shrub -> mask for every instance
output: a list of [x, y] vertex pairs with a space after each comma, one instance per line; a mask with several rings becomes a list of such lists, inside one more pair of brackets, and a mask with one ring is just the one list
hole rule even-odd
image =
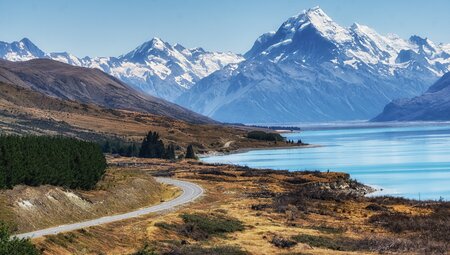
[[283, 141], [286, 139], [277, 133], [267, 133], [263, 131], [251, 131], [247, 133], [247, 137], [251, 139], [267, 141]]
[[298, 244], [296, 243], [298, 242], [288, 239], [278, 236], [274, 236], [271, 240], [270, 242], [275, 246], [279, 248], [290, 248]]
[[347, 243], [342, 240], [334, 240], [328, 237], [320, 236], [316, 236], [305, 234], [301, 234], [291, 237], [294, 241], [310, 245], [311, 246], [328, 249], [335, 250], [349, 251], [354, 249], [353, 245], [351, 245]]
[[341, 234], [345, 232], [345, 229], [343, 228], [337, 228], [324, 225], [320, 225], [318, 226], [314, 226], [310, 228], [313, 229], [323, 233], [330, 234]]
[[239, 247], [235, 246], [222, 246], [206, 247], [202, 247], [198, 245], [188, 245], [186, 246], [178, 247], [174, 248], [170, 251], [162, 253], [162, 254], [167, 255], [206, 255], [204, 254], [213, 255], [247, 255], [248, 253], [244, 251]]
[[397, 212], [384, 212], [373, 216], [369, 218], [369, 222], [382, 227], [394, 233], [401, 233], [405, 232], [414, 233], [418, 236], [425, 236], [430, 239], [436, 241], [450, 243], [450, 212], [449, 203], [444, 203], [441, 205], [437, 205], [437, 206], [432, 213], [424, 215], [414, 215]]
[[36, 247], [31, 243], [29, 239], [21, 239], [14, 237], [11, 238], [10, 234], [9, 229], [4, 223], [0, 223], [0, 255], [36, 255], [40, 254], [40, 251], [36, 249]]
[[244, 230], [244, 226], [242, 222], [236, 219], [223, 216], [224, 215], [217, 215], [195, 214], [185, 214], [180, 215], [184, 222], [184, 225], [182, 231], [185, 234], [195, 239], [205, 239], [209, 237], [209, 236], [220, 235], [227, 233]]

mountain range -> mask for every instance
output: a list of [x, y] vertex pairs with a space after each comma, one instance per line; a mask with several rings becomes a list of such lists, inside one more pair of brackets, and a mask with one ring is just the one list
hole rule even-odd
[[312, 8], [288, 19], [276, 31], [261, 35], [245, 55], [246, 60], [237, 64], [230, 65], [201, 80], [189, 91], [181, 96], [176, 102], [193, 110], [221, 121], [243, 122], [250, 123], [351, 120], [369, 119], [381, 112], [384, 106], [393, 99], [416, 96], [422, 93], [443, 74], [450, 70], [449, 45], [436, 45], [429, 40], [413, 35], [408, 41], [394, 35], [382, 36], [369, 27], [354, 23], [350, 28], [345, 28], [336, 23], [319, 8]]
[[243, 57], [239, 55], [231, 53], [213, 52], [206, 51], [201, 48], [196, 48], [188, 49], [179, 44], [172, 45], [157, 38], [144, 43], [128, 53], [117, 57], [87, 57], [80, 58], [67, 52], [58, 52], [46, 53], [40, 49], [27, 38], [10, 43], [4, 42], [0, 42], [0, 58], [12, 61], [24, 61], [39, 58], [46, 58], [81, 67], [96, 68], [101, 70], [117, 78], [130, 85], [136, 89], [148, 94], [172, 101], [184, 92], [191, 88], [197, 81], [213, 72], [218, 70], [231, 63], [236, 63], [242, 61]]
[[446, 121], [450, 120], [450, 73], [447, 73], [434, 84], [423, 94], [417, 97], [410, 99], [402, 99], [396, 100], [386, 105], [383, 112], [372, 120], [375, 121]]
[[382, 111], [385, 105], [396, 99], [413, 97], [423, 93], [446, 72], [450, 71], [450, 44], [434, 44], [430, 39], [413, 36], [406, 40], [394, 35], [381, 35], [369, 27], [355, 23], [348, 28], [335, 23], [320, 7], [314, 7], [288, 19], [276, 31], [265, 33], [258, 38], [251, 49], [243, 55], [231, 53], [209, 52], [199, 48], [187, 49], [179, 44], [171, 45], [157, 38], [145, 43], [128, 53], [117, 57], [89, 57], [79, 58], [68, 53], [45, 53], [27, 39], [10, 43], [0, 42], [0, 58], [15, 61], [21, 61], [36, 58], [48, 58], [73, 65], [99, 69], [119, 79], [140, 91], [169, 100], [199, 113], [220, 121], [250, 123], [353, 120], [371, 119]]

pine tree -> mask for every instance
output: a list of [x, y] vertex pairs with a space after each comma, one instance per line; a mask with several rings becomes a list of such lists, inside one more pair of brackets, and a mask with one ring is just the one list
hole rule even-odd
[[111, 153], [111, 146], [109, 141], [106, 141], [103, 146], [102, 151], [105, 153]]
[[41, 254], [37, 248], [35, 247], [29, 239], [22, 239], [15, 237], [11, 237], [9, 229], [4, 223], [0, 222], [0, 254], [12, 254], [17, 254], [36, 255]]
[[144, 139], [141, 145], [141, 147], [139, 153], [139, 157], [148, 158], [163, 158], [165, 155], [165, 150], [164, 143], [159, 138], [159, 134], [155, 132], [150, 131]]
[[192, 144], [190, 144], [187, 148], [187, 149], [186, 153], [185, 158], [190, 159], [198, 159], [196, 155], [195, 156], [195, 152]]
[[175, 148], [176, 147], [172, 144], [169, 144], [166, 150], [165, 158], [168, 159], [172, 160], [176, 159]]

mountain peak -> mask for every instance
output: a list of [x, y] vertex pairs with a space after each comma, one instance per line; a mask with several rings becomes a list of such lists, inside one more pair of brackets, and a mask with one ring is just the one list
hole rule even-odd
[[317, 6], [304, 11], [297, 15], [290, 18], [284, 23], [280, 29], [282, 29], [286, 32], [294, 33], [307, 27], [310, 26], [314, 27], [321, 35], [327, 39], [340, 43], [350, 41], [351, 37], [346, 29], [342, 27], [331, 19], [321, 8]]
[[303, 15], [304, 14], [311, 18], [325, 19], [326, 20], [332, 21], [332, 19], [318, 6], [311, 8], [307, 10], [303, 11]]
[[29, 39], [25, 37], [21, 39], [18, 43], [23, 45], [27, 48], [32, 49], [38, 49], [38, 47]]
[[21, 42], [27, 44], [33, 44], [30, 39], [29, 39], [26, 37], [22, 38], [19, 42]]
[[146, 61], [145, 60], [150, 53], [156, 50], [158, 52], [162, 52], [166, 51], [166, 49], [170, 47], [170, 45], [159, 38], [158, 37], [154, 37], [149, 41], [145, 42], [130, 52], [125, 55], [120, 56], [119, 59], [126, 59], [131, 60], [142, 63]]
[[160, 50], [163, 50], [166, 46], [166, 42], [165, 42], [159, 38], [157, 37], [152, 38], [149, 42], [149, 44], [150, 44], [152, 48]]

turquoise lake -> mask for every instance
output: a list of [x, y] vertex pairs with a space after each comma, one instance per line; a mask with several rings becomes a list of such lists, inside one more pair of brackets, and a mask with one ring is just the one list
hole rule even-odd
[[301, 138], [303, 142], [321, 146], [314, 148], [304, 148], [255, 150], [241, 153], [207, 157], [201, 159], [210, 163], [224, 163], [244, 165], [255, 168], [285, 169], [294, 171], [299, 170], [341, 171], [349, 173], [354, 179], [383, 190], [373, 194], [400, 196], [417, 199], [441, 199], [450, 200], [450, 124], [437, 124], [426, 126], [380, 127], [348, 128], [308, 131], [284, 134], [287, 139], [296, 140]]

